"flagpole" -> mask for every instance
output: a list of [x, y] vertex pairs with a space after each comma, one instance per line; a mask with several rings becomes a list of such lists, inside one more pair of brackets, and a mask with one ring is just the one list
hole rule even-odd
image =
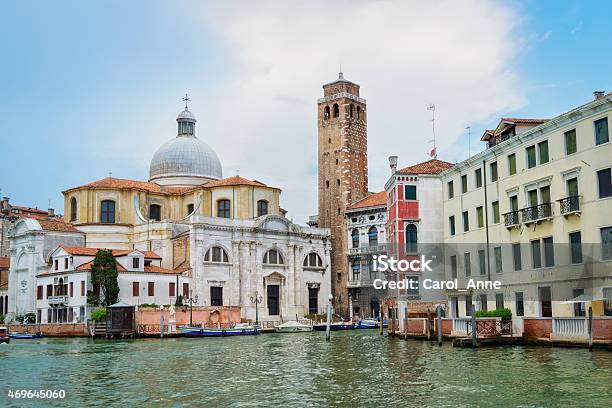
[[437, 159], [437, 148], [436, 144], [435, 123], [435, 104], [429, 104], [427, 108], [427, 110], [432, 111], [432, 117], [431, 121], [432, 123], [432, 127], [433, 139], [429, 142], [433, 142], [433, 149], [430, 153], [430, 156], [434, 158], [435, 159]]

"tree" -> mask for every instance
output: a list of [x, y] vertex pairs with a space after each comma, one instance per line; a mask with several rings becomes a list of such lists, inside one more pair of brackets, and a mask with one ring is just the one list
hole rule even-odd
[[93, 285], [98, 284], [100, 287], [102, 298], [100, 302], [102, 306], [108, 306], [118, 302], [119, 289], [118, 280], [117, 263], [115, 258], [112, 253], [112, 250], [99, 249], [94, 259], [91, 271], [91, 278]]

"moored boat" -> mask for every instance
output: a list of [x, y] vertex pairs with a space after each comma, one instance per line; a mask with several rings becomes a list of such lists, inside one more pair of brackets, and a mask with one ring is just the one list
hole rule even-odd
[[[350, 330], [355, 329], [355, 325], [351, 323], [339, 322], [335, 322], [330, 324], [330, 330], [332, 331], [345, 330]], [[319, 323], [321, 324], [317, 324], [313, 325], [313, 329], [317, 331], [326, 331], [326, 328], [327, 324], [325, 323]]]
[[188, 336], [213, 337], [235, 336], [240, 335], [256, 335], [260, 334], [259, 328], [251, 325], [239, 324], [229, 328], [209, 328], [184, 325], [186, 326], [179, 326], [178, 328], [180, 332]]
[[8, 334], [8, 329], [5, 327], [0, 327], [0, 344], [3, 343], [7, 343], [7, 345], [10, 341], [10, 338]]
[[[380, 328], [380, 321], [379, 321], [375, 319], [362, 319], [357, 322], [355, 327], [359, 329], [371, 329]], [[383, 322], [383, 327], [387, 327], [387, 325], [388, 325], [386, 321]]]
[[300, 323], [296, 321], [289, 321], [282, 324], [278, 325], [274, 327], [275, 331], [281, 333], [309, 332], [313, 330], [312, 326]]
[[41, 332], [32, 333], [16, 332], [10, 332], [8, 337], [15, 339], [35, 339], [43, 337]]

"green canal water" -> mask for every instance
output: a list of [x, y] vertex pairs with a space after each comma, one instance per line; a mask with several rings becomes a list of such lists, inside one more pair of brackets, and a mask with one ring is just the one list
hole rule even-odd
[[[239, 407], [246, 406], [308, 406], [497, 407], [612, 407], [612, 352], [562, 348], [522, 347], [481, 348], [477, 350], [453, 348], [448, 342], [441, 347], [432, 342], [406, 341], [381, 337], [373, 330], [357, 330], [348, 332], [332, 332], [332, 342], [325, 342], [324, 333], [284, 334], [268, 334], [255, 337], [215, 338], [147, 339], [109, 342], [104, 340], [68, 339], [15, 340], [9, 345], [0, 345], [0, 406], [126, 407], [137, 406]], [[7, 391], [18, 389], [37, 389], [66, 390], [66, 398], [62, 400], [8, 400]]]

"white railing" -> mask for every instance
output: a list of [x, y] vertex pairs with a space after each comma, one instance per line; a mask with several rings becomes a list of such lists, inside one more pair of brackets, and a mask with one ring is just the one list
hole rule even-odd
[[552, 331], [551, 335], [561, 337], [573, 337], [588, 338], [588, 319], [580, 317], [558, 317], [552, 319]]
[[471, 321], [471, 318], [454, 318], [453, 321], [453, 329], [452, 327], [453, 332], [457, 332], [468, 333], [468, 321]]

